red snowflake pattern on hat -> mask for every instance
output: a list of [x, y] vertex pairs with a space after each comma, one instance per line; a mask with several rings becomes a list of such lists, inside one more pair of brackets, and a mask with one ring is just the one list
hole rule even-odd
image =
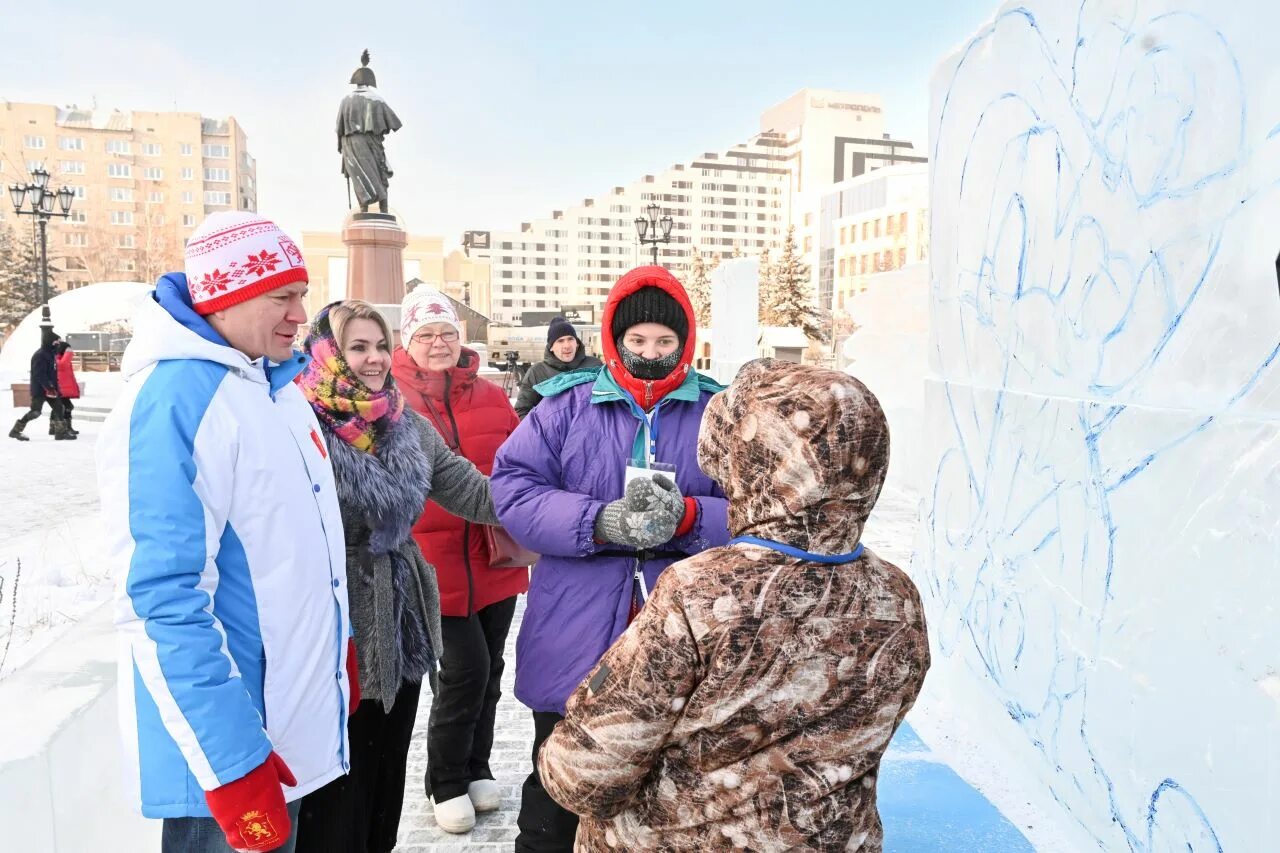
[[204, 297], [208, 297], [227, 290], [232, 280], [232, 275], [230, 271], [225, 273], [216, 268], [210, 273], [205, 274], [197, 286]]
[[448, 313], [445, 308], [438, 303], [430, 303], [424, 309], [431, 314], [440, 315]]
[[253, 276], [262, 276], [268, 272], [275, 272], [277, 267], [282, 263], [278, 253], [269, 252], [265, 248], [258, 254], [250, 254], [244, 268], [246, 274]]

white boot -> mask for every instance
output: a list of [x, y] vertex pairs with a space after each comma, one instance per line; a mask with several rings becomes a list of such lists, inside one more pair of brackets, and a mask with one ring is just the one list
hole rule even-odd
[[467, 833], [474, 828], [476, 822], [475, 811], [469, 795], [463, 795], [441, 802], [433, 802], [434, 814], [436, 822], [441, 828], [450, 833], [457, 834]]
[[476, 813], [483, 813], [495, 811], [501, 806], [501, 792], [497, 783], [491, 779], [479, 779], [470, 783], [468, 787], [468, 796]]

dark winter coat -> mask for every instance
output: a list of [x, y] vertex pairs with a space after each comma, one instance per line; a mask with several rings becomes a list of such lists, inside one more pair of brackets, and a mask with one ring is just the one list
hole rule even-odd
[[530, 367], [522, 379], [514, 408], [518, 416], [522, 419], [543, 399], [534, 386], [565, 372], [582, 369], [594, 369], [602, 366], [600, 359], [586, 354], [584, 345], [579, 337], [577, 355], [569, 362], [562, 361], [553, 354], [550, 345], [547, 346], [543, 361]]
[[[463, 347], [459, 365], [444, 371], [429, 371], [419, 368], [402, 348], [393, 353], [393, 374], [408, 406], [435, 426], [447, 445], [487, 475], [492, 469], [495, 453], [519, 423], [506, 396], [498, 386], [478, 377], [479, 359], [475, 352]], [[488, 542], [483, 528], [452, 513], [433, 499], [424, 503], [412, 532], [427, 559], [435, 566], [439, 583], [441, 614], [453, 617], [466, 617], [494, 603], [522, 593], [528, 590], [528, 568], [490, 568]]]
[[[930, 658], [919, 591], [903, 571], [867, 550], [851, 561], [827, 565], [745, 542], [704, 552], [674, 565], [661, 577], [649, 603], [568, 703], [567, 718], [544, 744], [537, 757], [542, 784], [553, 798], [582, 817], [577, 836], [578, 851], [743, 850], [881, 851], [883, 836], [875, 794], [881, 756], [921, 688]], [[857, 380], [837, 372], [764, 359], [745, 366], [731, 387], [708, 404], [699, 443], [699, 461], [728, 493], [731, 531], [822, 555], [853, 555], [884, 481], [889, 449], [888, 425], [876, 398]]]
[[434, 568], [428, 564], [413, 537], [412, 528], [428, 495], [452, 512], [480, 523], [495, 523], [487, 479], [472, 464], [451, 452], [433, 426], [407, 408], [374, 455], [355, 449], [326, 428], [326, 444], [330, 449], [347, 549], [348, 598], [359, 663], [359, 674], [363, 697], [379, 701], [388, 712], [403, 682], [417, 683], [433, 671], [442, 649], [439, 594]]
[[59, 391], [55, 356], [52, 342], [39, 348], [33, 355], [31, 361], [31, 397], [55, 398], [61, 396]]
[[74, 352], [63, 343], [56, 357], [56, 371], [57, 383], [60, 394], [64, 399], [78, 399], [81, 394], [79, 385], [74, 372]]
[[[627, 625], [633, 600], [653, 588], [663, 570], [680, 556], [691, 555], [727, 542], [726, 502], [719, 487], [697, 467], [696, 443], [703, 410], [719, 386], [688, 368], [694, 342], [690, 340], [674, 386], [646, 416], [631, 393], [622, 388], [609, 369], [564, 373], [544, 384], [547, 396], [522, 422], [498, 454], [491, 479], [495, 503], [504, 526], [521, 543], [542, 556], [534, 568], [527, 606], [517, 644], [516, 697], [534, 711], [563, 713], [565, 700]], [[638, 559], [621, 546], [594, 540], [594, 521], [604, 505], [623, 496], [626, 466], [644, 464], [650, 437], [656, 439], [656, 461], [676, 465], [676, 482], [684, 496], [696, 498], [696, 516], [690, 529], [640, 558], [644, 589], [634, 581]], [[685, 307], [693, 330], [692, 310], [679, 283], [659, 269], [643, 280], [665, 288]], [[605, 307], [603, 328], [609, 328], [615, 306], [628, 292], [630, 273], [619, 282]], [[643, 393], [664, 381], [637, 384]], [[616, 354], [608, 356], [616, 368]]]

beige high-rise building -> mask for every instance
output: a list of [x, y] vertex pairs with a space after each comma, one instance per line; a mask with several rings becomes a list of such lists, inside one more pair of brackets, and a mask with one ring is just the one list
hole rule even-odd
[[[466, 256], [460, 249], [445, 254], [442, 236], [411, 236], [403, 252], [405, 282], [417, 279], [425, 286], [439, 290], [487, 317], [491, 317], [490, 276], [490, 261]], [[330, 302], [345, 298], [348, 261], [348, 250], [338, 232], [303, 231], [302, 236], [302, 251], [309, 275], [308, 310], [311, 316]]]
[[53, 218], [49, 227], [48, 249], [53, 287], [60, 291], [99, 281], [128, 280], [150, 282], [163, 272], [181, 269], [184, 243], [205, 215], [220, 210], [257, 211], [257, 165], [248, 150], [246, 133], [234, 118], [212, 119], [190, 112], [105, 111], [0, 101], [0, 183], [6, 188], [5, 203], [0, 206], [0, 221], [15, 228], [20, 239], [30, 239], [31, 217], [18, 217], [8, 201], [7, 186], [30, 182], [31, 171], [41, 164], [51, 174], [50, 186], [68, 185], [76, 192], [70, 219]]
[[819, 278], [819, 269], [831, 263], [831, 253], [820, 255], [818, 233], [825, 216], [819, 207], [825, 191], [833, 185], [893, 164], [926, 162], [910, 143], [887, 135], [880, 96], [820, 89], [804, 89], [762, 113], [759, 133], [730, 148], [704, 152], [685, 161], [522, 224], [519, 231], [472, 231], [463, 236], [473, 255], [493, 262], [493, 320], [520, 326], [526, 311], [536, 316], [577, 304], [601, 308], [613, 283], [628, 269], [651, 260], [649, 249], [640, 245], [634, 222], [652, 203], [673, 220], [671, 241], [660, 248], [656, 261], [680, 276], [687, 275], [695, 250], [705, 258], [729, 258], [736, 252], [755, 256], [768, 248], [776, 258], [789, 226], [795, 225], [798, 246], [811, 270], [813, 288], [819, 307], [830, 310], [833, 295], [830, 278]]

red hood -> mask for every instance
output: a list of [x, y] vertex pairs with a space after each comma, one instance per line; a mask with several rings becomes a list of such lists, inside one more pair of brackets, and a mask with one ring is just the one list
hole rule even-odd
[[[621, 277], [611, 290], [603, 312], [601, 326], [601, 342], [606, 365], [615, 381], [647, 409], [683, 383], [690, 371], [695, 351], [697, 322], [689, 298], [682, 284], [666, 269], [660, 266], [648, 265], [633, 269]], [[688, 330], [679, 364], [666, 378], [649, 382], [632, 377], [621, 364], [612, 332], [612, 322], [617, 306], [620, 301], [646, 286], [658, 287], [672, 297], [682, 309], [687, 319]]]

